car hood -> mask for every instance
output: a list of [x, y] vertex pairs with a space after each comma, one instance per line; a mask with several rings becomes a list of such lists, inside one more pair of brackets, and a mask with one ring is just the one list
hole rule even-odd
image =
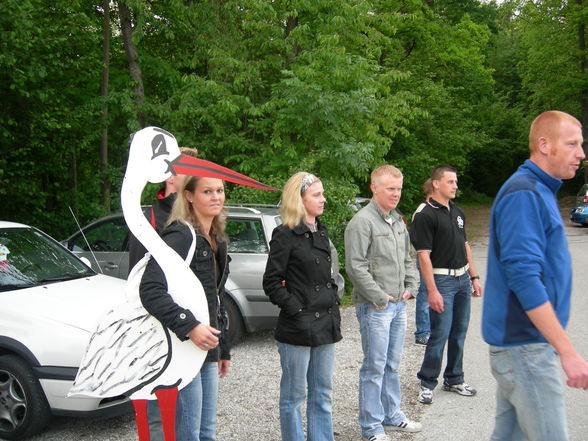
[[25, 316], [29, 319], [36, 318], [45, 321], [56, 322], [90, 332], [94, 331], [99, 319], [114, 305], [124, 301], [126, 281], [103, 275], [95, 275], [63, 282], [52, 283], [35, 287], [2, 293], [3, 313], [7, 313], [6, 309], [14, 309], [15, 314]]

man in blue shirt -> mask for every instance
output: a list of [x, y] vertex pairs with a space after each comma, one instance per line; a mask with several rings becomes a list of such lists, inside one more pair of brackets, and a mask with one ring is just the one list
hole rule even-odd
[[556, 194], [563, 180], [573, 178], [585, 154], [582, 148], [583, 139], [581, 125], [575, 118], [563, 112], [547, 111], [538, 116], [532, 124], [529, 137], [530, 157], [503, 185], [494, 202], [490, 222], [490, 236], [487, 279], [482, 322], [483, 337], [490, 346], [491, 370], [497, 382], [497, 405], [495, 426], [491, 441], [509, 440], [564, 441], [568, 440], [562, 381], [560, 375], [558, 356], [567, 377], [567, 386], [588, 389], [588, 364], [573, 346], [564, 329], [569, 317], [572, 280], [571, 265], [564, 228], [557, 202]]

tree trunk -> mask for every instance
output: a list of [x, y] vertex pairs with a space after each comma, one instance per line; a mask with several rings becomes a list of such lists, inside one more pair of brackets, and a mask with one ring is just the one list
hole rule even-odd
[[144, 117], [142, 114], [142, 105], [145, 98], [143, 85], [141, 68], [138, 59], [138, 52], [132, 40], [132, 31], [131, 12], [127, 5], [121, 1], [118, 3], [124, 46], [128, 64], [130, 76], [134, 84], [133, 89], [137, 111], [136, 112], [136, 117], [141, 129], [145, 127]]
[[[300, 52], [300, 48], [296, 39], [294, 39], [292, 46], [292, 51], [286, 56], [285, 67], [287, 71], [290, 67], [295, 58]], [[286, 26], [284, 35], [286, 39], [291, 33], [298, 25], [298, 17], [288, 17], [286, 22]], [[298, 139], [298, 135], [292, 132], [289, 136], [292, 143], [295, 144]]]
[[[295, 57], [299, 54], [300, 50], [297, 40], [294, 39], [292, 47], [292, 51], [287, 55], [286, 60], [286, 69], [290, 69], [289, 68]], [[293, 30], [297, 27], [298, 23], [298, 17], [288, 17], [286, 22], [286, 26], [284, 36], [287, 38]]]
[[[585, 27], [584, 18], [581, 18], [578, 24], [578, 45], [580, 56], [580, 72], [582, 80], [586, 78], [587, 70], [586, 44], [585, 37]], [[586, 140], [588, 133], [587, 127], [588, 123], [588, 85], [584, 80], [580, 94], [580, 103], [581, 121], [583, 126], [584, 138]], [[584, 179], [585, 183], [588, 183], [588, 165], [584, 169]], [[576, 0], [580, 10], [583, 8], [583, 0]], [[584, 149], [588, 157], [588, 148], [585, 143]], [[585, 14], [580, 14], [581, 17], [585, 17]]]
[[72, 155], [71, 170], [72, 178], [73, 198], [72, 202], [74, 214], [78, 212], [78, 187], [79, 189], [78, 180], [77, 159], [76, 150], [77, 146], [72, 143], [72, 147], [71, 151]]
[[101, 81], [101, 97], [103, 101], [102, 118], [102, 129], [100, 143], [100, 157], [101, 183], [101, 202], [106, 211], [110, 212], [110, 201], [111, 183], [107, 172], [108, 168], [108, 106], [107, 101], [109, 93], [109, 59], [110, 37], [111, 33], [110, 24], [110, 0], [103, 0], [103, 58], [102, 56], [103, 65]]

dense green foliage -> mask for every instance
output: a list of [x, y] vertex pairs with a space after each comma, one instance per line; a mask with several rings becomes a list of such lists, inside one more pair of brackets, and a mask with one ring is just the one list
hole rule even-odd
[[[433, 166], [446, 162], [459, 168], [463, 194], [493, 196], [502, 182], [526, 156], [526, 136], [530, 120], [541, 111], [554, 107], [582, 117], [588, 89], [588, 80], [581, 66], [586, 54], [579, 44], [580, 31], [588, 18], [588, 7], [580, 0], [510, 0], [499, 5], [473, 0], [192, 0], [127, 0], [110, 3], [111, 29], [108, 97], [101, 97], [103, 3], [74, 0], [3, 0], [0, 4], [0, 93], [3, 102], [0, 111], [0, 194], [1, 218], [34, 224], [61, 239], [75, 229], [68, 205], [76, 212], [82, 224], [119, 208], [118, 193], [125, 165], [129, 134], [140, 127], [140, 114], [147, 125], [161, 126], [174, 134], [182, 145], [198, 148], [200, 155], [280, 188], [294, 171], [310, 170], [324, 180], [329, 204], [325, 219], [339, 244], [344, 224], [352, 214], [347, 202], [356, 195], [369, 196], [369, 170], [385, 162], [397, 165], [405, 173], [405, 187], [401, 209], [409, 214], [421, 197], [421, 185]], [[141, 70], [144, 99], [138, 102], [129, 73], [119, 11], [122, 3], [131, 10], [133, 42]], [[231, 187], [230, 202], [277, 202], [279, 194]], [[108, 165], [101, 168], [99, 150], [101, 131], [108, 128]], [[101, 203], [102, 182], [111, 183], [111, 205]]]

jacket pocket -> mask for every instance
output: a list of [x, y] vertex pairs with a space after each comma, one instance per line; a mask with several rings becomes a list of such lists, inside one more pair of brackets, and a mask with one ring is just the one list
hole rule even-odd
[[285, 343], [304, 346], [311, 346], [312, 324], [314, 314], [304, 310], [292, 316], [282, 311], [279, 316], [278, 325], [276, 329], [276, 339]]
[[307, 309], [311, 311], [319, 311], [327, 309], [337, 304], [337, 296], [336, 285], [332, 282], [327, 282], [325, 283], [316, 283], [309, 288], [305, 288], [305, 292]]

